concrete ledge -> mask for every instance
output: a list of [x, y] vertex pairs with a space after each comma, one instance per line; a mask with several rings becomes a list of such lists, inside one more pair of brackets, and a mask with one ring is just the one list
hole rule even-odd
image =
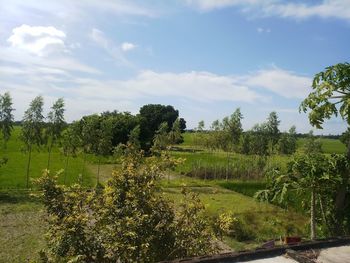
[[215, 255], [190, 258], [185, 259], [181, 259], [170, 261], [163, 261], [163, 263], [167, 262], [178, 263], [219, 263], [229, 263], [249, 261], [254, 260], [268, 258], [278, 256], [285, 254], [287, 249], [291, 249], [295, 251], [301, 251], [313, 249], [322, 249], [341, 246], [350, 245], [350, 237], [336, 237], [332, 238], [324, 239], [319, 239], [312, 241], [308, 241], [302, 242], [298, 244], [293, 245], [277, 246], [279, 247], [264, 249], [266, 248], [259, 248], [255, 250], [234, 252]]

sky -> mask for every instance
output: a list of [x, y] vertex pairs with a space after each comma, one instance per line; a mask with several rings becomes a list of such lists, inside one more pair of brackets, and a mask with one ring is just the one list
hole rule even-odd
[[[281, 121], [280, 130], [285, 131], [295, 124], [298, 132], [307, 132], [312, 128], [308, 122], [307, 114], [299, 112], [298, 108], [302, 100], [310, 93], [313, 76], [328, 66], [343, 62], [349, 62], [350, 30], [350, 0], [311, 0], [307, 1], [291, 0], [174, 0], [160, 1], [83, 0], [79, 1], [63, 0], [56, 1], [44, 0], [0, 0], [0, 95], [7, 91], [13, 96], [16, 120], [20, 120], [32, 99], [39, 95], [44, 97], [46, 114], [57, 97], [64, 97], [66, 105], [66, 121], [73, 121], [85, 115], [111, 110], [126, 111], [136, 114], [141, 106], [151, 103], [173, 105], [187, 122], [188, 129], [196, 127], [199, 121], [203, 119], [208, 129], [213, 121], [232, 114], [239, 106], [244, 117], [243, 122], [244, 129], [250, 129], [254, 124], [264, 122], [271, 111], [276, 111]], [[334, 118], [325, 122], [323, 130], [314, 130], [318, 134], [340, 134], [347, 128], [341, 118]]]

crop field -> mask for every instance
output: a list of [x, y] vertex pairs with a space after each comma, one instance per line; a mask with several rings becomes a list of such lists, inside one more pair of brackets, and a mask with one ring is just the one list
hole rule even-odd
[[[223, 237], [223, 241], [234, 250], [256, 247], [264, 241], [273, 238], [284, 236], [287, 232], [305, 237], [308, 235], [308, 219], [304, 214], [292, 209], [286, 210], [274, 205], [259, 202], [253, 198], [255, 192], [265, 188], [264, 171], [267, 167], [277, 166], [284, 169], [290, 157], [288, 156], [275, 155], [265, 158], [218, 151], [210, 151], [193, 146], [193, 134], [185, 133], [185, 139], [184, 143], [171, 152], [172, 155], [183, 159], [183, 163], [160, 182], [161, 192], [176, 205], [182, 199], [181, 188], [186, 187], [198, 194], [206, 209], [205, 213], [208, 218], [213, 218], [224, 212], [231, 213], [244, 222], [245, 239], [239, 241], [229, 237]], [[0, 262], [22, 262], [38, 259], [38, 252], [46, 245], [44, 236], [46, 225], [44, 218], [43, 206], [38, 198], [32, 196], [25, 188], [25, 174], [27, 155], [21, 151], [22, 143], [19, 138], [20, 130], [17, 126], [6, 150], [3, 149], [1, 153], [8, 158], [7, 164], [0, 168], [0, 243], [3, 244], [0, 253]], [[90, 187], [96, 183], [97, 164], [94, 157], [89, 156], [85, 168], [81, 156], [69, 160], [66, 182], [69, 184], [80, 181], [78, 176], [84, 170], [83, 185]], [[30, 178], [38, 178], [46, 166], [48, 153], [45, 149], [33, 152]], [[323, 148], [326, 153], [339, 153], [344, 152], [345, 148], [338, 140], [322, 139]], [[65, 156], [60, 152], [59, 147], [55, 147], [52, 156], [51, 169], [56, 172], [65, 166]], [[119, 169], [115, 164], [110, 164], [111, 160], [104, 159], [105, 164], [100, 166], [100, 179], [102, 183], [109, 179], [113, 169]], [[299, 139], [298, 146], [300, 150], [305, 140]], [[59, 177], [59, 183], [63, 183], [64, 172]], [[201, 175], [193, 172], [200, 169], [204, 171]]]
[[[23, 150], [23, 143], [20, 139], [20, 128], [16, 127], [13, 132], [12, 137], [8, 144], [6, 149], [0, 148], [0, 154], [8, 159], [8, 162], [2, 167], [0, 167], [0, 189], [6, 189], [10, 188], [21, 189], [26, 187], [26, 171], [28, 155]], [[63, 171], [59, 177], [59, 181], [63, 183], [65, 175], [66, 177], [66, 184], [71, 184], [79, 181], [79, 174], [85, 173], [82, 179], [84, 186], [91, 186], [93, 183], [92, 174], [90, 170], [83, 167], [83, 160], [81, 156], [74, 158], [70, 157], [68, 161], [68, 168], [66, 171], [66, 175]], [[44, 148], [39, 150], [33, 150], [32, 155], [32, 160], [29, 175], [31, 179], [40, 177], [43, 170], [47, 167], [48, 155], [48, 151]], [[50, 170], [54, 173], [61, 170], [65, 167], [66, 157], [60, 152], [59, 147], [54, 147], [51, 158]], [[30, 179], [30, 187], [34, 187], [34, 186]]]

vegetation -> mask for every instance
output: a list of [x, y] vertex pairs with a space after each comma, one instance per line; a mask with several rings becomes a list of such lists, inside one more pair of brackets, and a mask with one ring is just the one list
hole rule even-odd
[[200, 216], [203, 206], [194, 194], [181, 203], [175, 214], [170, 203], [157, 193], [156, 183], [165, 169], [172, 166], [175, 160], [167, 158], [142, 160], [142, 153], [135, 151], [131, 145], [126, 147], [121, 170], [116, 170], [104, 188], [97, 187], [93, 192], [89, 193], [83, 190], [79, 184], [66, 189], [59, 185], [47, 172], [37, 181], [43, 191], [43, 200], [49, 219], [48, 246], [47, 252], [42, 252], [42, 257], [48, 262], [77, 260], [81, 262], [133, 262], [137, 261], [152, 262], [197, 255], [204, 255], [215, 251], [211, 243], [212, 235], [204, 218]]

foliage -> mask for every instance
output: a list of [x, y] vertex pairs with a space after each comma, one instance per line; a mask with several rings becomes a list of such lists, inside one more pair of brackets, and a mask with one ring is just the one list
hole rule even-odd
[[[292, 191], [296, 195], [300, 196], [305, 200], [310, 202], [310, 230], [311, 237], [313, 240], [316, 236], [316, 223], [319, 219], [317, 217], [320, 213], [317, 211], [322, 210], [323, 217], [320, 220], [326, 221], [325, 214], [325, 210], [327, 210], [329, 214], [334, 214], [334, 206], [329, 205], [325, 208], [325, 204], [319, 204], [320, 207], [317, 206], [317, 201], [316, 199], [318, 196], [323, 199], [327, 196], [334, 196], [336, 193], [334, 186], [341, 182], [341, 178], [340, 167], [347, 167], [344, 157], [342, 158], [338, 155], [327, 156], [320, 154], [309, 154], [307, 155], [297, 155], [289, 164], [289, 168], [287, 174], [282, 174], [278, 169], [274, 169], [268, 174], [267, 181], [267, 190], [261, 190], [256, 193], [255, 197], [262, 200], [280, 203], [288, 202], [288, 193]], [[339, 162], [340, 158], [344, 162], [341, 166]]]
[[215, 224], [215, 228], [218, 234], [221, 238], [221, 240], [223, 236], [228, 236], [233, 238], [239, 241], [245, 241], [254, 239], [254, 234], [252, 230], [248, 228], [242, 220], [237, 217], [236, 217], [231, 213], [227, 212], [219, 215], [216, 219]]
[[140, 119], [141, 138], [141, 142], [142, 148], [147, 150], [151, 148], [153, 144], [153, 140], [156, 132], [159, 128], [162, 123], [166, 122], [168, 126], [167, 132], [169, 132], [170, 128], [179, 115], [178, 110], [175, 110], [173, 106], [168, 105], [168, 106], [157, 104], [148, 104], [141, 107], [139, 115]]
[[[305, 112], [310, 109], [309, 117], [310, 123], [318, 128], [322, 128], [322, 125], [325, 119], [329, 119], [333, 115], [337, 116], [339, 114], [350, 126], [350, 106], [349, 102], [350, 94], [349, 92], [350, 88], [350, 63], [340, 63], [333, 66], [329, 66], [323, 71], [316, 74], [313, 80], [312, 86], [313, 90], [301, 104], [300, 109]], [[336, 106], [340, 105], [340, 107]]]
[[183, 142], [184, 141], [183, 138], [181, 128], [181, 123], [179, 118], [177, 118], [174, 122], [170, 131], [168, 134], [169, 142], [171, 144], [179, 144]]
[[[316, 74], [313, 80], [312, 86], [313, 90], [304, 101], [300, 104], [300, 110], [305, 111], [310, 110], [309, 115], [309, 120], [312, 125], [321, 129], [325, 119], [330, 119], [331, 117], [340, 115], [343, 120], [349, 125], [350, 125], [350, 78], [350, 63], [340, 63], [335, 65], [327, 67], [325, 70]], [[338, 224], [343, 224], [343, 214], [347, 207], [349, 195], [348, 191], [350, 179], [349, 172], [344, 172], [336, 193], [336, 201], [335, 213], [339, 220]], [[349, 162], [350, 160], [350, 144], [348, 140], [347, 151], [347, 156]]]
[[310, 131], [308, 135], [306, 143], [304, 145], [304, 152], [307, 154], [314, 154], [321, 153], [323, 152], [322, 147], [321, 141], [314, 136], [312, 131]]
[[180, 257], [208, 254], [213, 251], [210, 241], [211, 235], [204, 220], [200, 214], [203, 208], [198, 199], [194, 195], [185, 201], [175, 213], [171, 204], [158, 191], [157, 182], [167, 167], [175, 166], [177, 162], [174, 158], [155, 157], [144, 159], [141, 152], [137, 151], [130, 144], [125, 149], [121, 169], [114, 171], [111, 179], [103, 189], [99, 188], [92, 192], [85, 191], [78, 184], [67, 189], [61, 186], [57, 185], [56, 178], [49, 176], [47, 170], [38, 182], [43, 190], [44, 201], [49, 217], [48, 250], [45, 256], [51, 261], [90, 262], [152, 262]]
[[48, 121], [48, 125], [47, 130], [46, 130], [49, 141], [50, 141], [49, 146], [49, 152], [48, 163], [47, 168], [49, 169], [50, 162], [51, 156], [51, 152], [54, 145], [57, 141], [61, 139], [61, 135], [64, 128], [65, 127], [64, 114], [65, 109], [64, 108], [64, 102], [63, 98], [59, 98], [58, 100], [54, 102], [53, 106], [51, 107], [51, 111], [49, 112], [47, 117]]
[[296, 130], [295, 126], [292, 126], [289, 131], [288, 133], [282, 133], [278, 142], [278, 149], [279, 153], [284, 154], [291, 154], [295, 153], [296, 149], [297, 138], [296, 137]]
[[14, 116], [13, 115], [14, 108], [12, 108], [13, 102], [12, 104], [12, 99], [9, 93], [7, 92], [2, 95], [0, 93], [0, 130], [2, 134], [2, 137], [4, 141], [4, 145], [6, 148], [6, 145], [9, 139], [10, 139], [11, 133], [13, 129]]
[[38, 96], [32, 100], [29, 107], [25, 112], [22, 122], [22, 133], [21, 138], [25, 145], [25, 149], [28, 153], [28, 159], [26, 173], [26, 187], [29, 188], [29, 172], [31, 160], [32, 148], [33, 145], [41, 146], [45, 142], [43, 133], [44, 129], [43, 103], [43, 98], [40, 96]]

